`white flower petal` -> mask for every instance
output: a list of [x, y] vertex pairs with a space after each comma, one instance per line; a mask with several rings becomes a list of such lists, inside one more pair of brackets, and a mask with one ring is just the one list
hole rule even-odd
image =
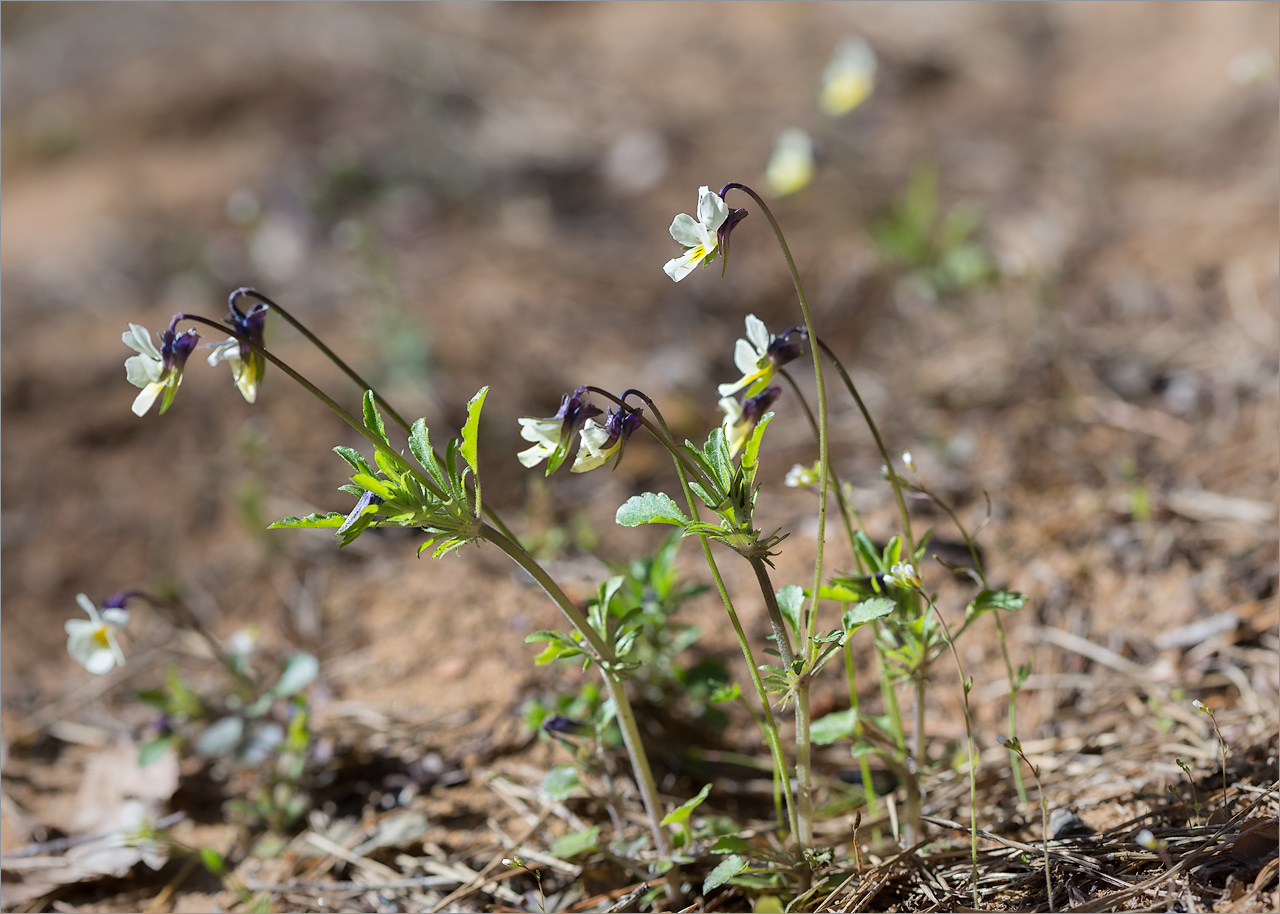
[[524, 440], [548, 446], [553, 450], [559, 445], [560, 435], [563, 425], [560, 419], [543, 419], [527, 417], [522, 417], [517, 420], [521, 426], [521, 435]]
[[[99, 618], [99, 614], [96, 606], [87, 595], [82, 593], [77, 595], [76, 600], [79, 606], [85, 610], [92, 620], [96, 623]], [[74, 620], [81, 623], [84, 620]]]
[[681, 213], [675, 217], [669, 229], [671, 236], [684, 247], [696, 247], [705, 243], [707, 233], [704, 227], [687, 214]]
[[759, 369], [759, 362], [765, 351], [754, 346], [748, 340], [738, 339], [735, 344], [734, 357], [735, 366], [745, 375], [755, 374]]
[[122, 341], [131, 348], [140, 353], [156, 360], [161, 360], [162, 356], [152, 340], [151, 332], [141, 325], [129, 323], [130, 329], [122, 334]]
[[705, 255], [705, 250], [699, 246], [690, 249], [682, 256], [668, 261], [663, 268], [667, 275], [674, 281], [678, 282], [690, 274], [702, 261]]
[[726, 220], [728, 215], [728, 208], [726, 203], [718, 194], [711, 192], [707, 186], [702, 186], [699, 190], [698, 218], [701, 224], [710, 232], [716, 232]]
[[107, 624], [119, 627], [123, 627], [127, 625], [129, 620], [129, 612], [123, 608], [113, 607], [109, 607], [101, 611], [101, 619]]
[[136, 387], [144, 387], [148, 384], [159, 380], [163, 370], [163, 362], [145, 355], [136, 355], [128, 358], [125, 362], [127, 380]]
[[206, 362], [211, 366], [215, 366], [225, 360], [239, 362], [240, 358], [239, 343], [233, 337], [212, 347]]
[[554, 453], [555, 448], [539, 443], [532, 447], [518, 453], [517, 456], [522, 465], [527, 468], [531, 468]]
[[157, 381], [149, 384], [139, 393], [132, 406], [133, 412], [140, 417], [145, 415], [165, 388], [165, 384]]
[[757, 360], [765, 355], [769, 345], [773, 340], [773, 336], [768, 330], [764, 322], [753, 314], [749, 314], [745, 320], [747, 339], [754, 347], [758, 354]]

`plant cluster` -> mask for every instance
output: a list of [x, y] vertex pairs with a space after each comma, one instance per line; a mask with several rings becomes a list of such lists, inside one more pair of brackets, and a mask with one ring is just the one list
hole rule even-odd
[[[719, 259], [727, 271], [731, 237], [750, 212], [727, 201], [742, 196], [767, 219], [791, 275], [798, 311], [796, 324], [776, 334], [751, 314], [732, 354], [740, 376], [717, 386], [721, 420], [699, 441], [676, 439], [656, 402], [637, 388], [614, 392], [587, 384], [565, 394], [554, 416], [520, 418], [521, 465], [583, 474], [620, 461], [632, 436], [648, 434], [671, 456], [670, 488], [634, 495], [617, 508], [616, 523], [626, 527], [656, 524], [674, 529], [652, 556], [620, 566], [582, 606], [573, 600], [483, 497], [479, 433], [487, 386], [469, 400], [464, 426], [440, 448], [423, 419], [410, 422], [290, 312], [260, 292], [242, 287], [231, 294], [224, 320], [179, 312], [154, 342], [147, 329], [131, 323], [122, 340], [137, 353], [126, 361], [127, 379], [141, 390], [132, 407], [138, 416], [171, 408], [203, 326], [219, 332], [207, 361], [229, 365], [235, 385], [248, 403], [256, 400], [269, 365], [305, 388], [365, 441], [366, 448], [334, 447], [349, 471], [347, 508], [276, 521], [271, 529], [329, 529], [344, 547], [374, 527], [397, 526], [416, 530], [435, 559], [473, 543], [497, 548], [528, 574], [563, 614], [566, 628], [535, 632], [525, 640], [543, 645], [536, 662], [568, 661], [597, 672], [600, 684], [532, 706], [528, 720], [569, 749], [575, 762], [548, 776], [547, 792], [564, 795], [587, 770], [604, 776], [611, 811], [622, 791], [607, 749], [621, 744], [649, 823], [648, 836], [627, 835], [618, 815], [608, 851], [656, 874], [671, 902], [690, 890], [679, 869], [707, 853], [720, 856], [701, 889], [734, 883], [768, 907], [773, 895], [797, 905], [821, 883], [830, 855], [815, 844], [813, 747], [847, 740], [861, 771], [863, 801], [873, 813], [879, 801], [869, 762], [876, 757], [895, 774], [907, 797], [901, 837], [914, 844], [922, 830], [921, 778], [944, 760], [929, 744], [928, 693], [937, 661], [949, 654], [959, 678], [969, 736], [963, 760], [973, 794], [978, 753], [969, 718], [969, 689], [955, 641], [984, 617], [993, 615], [1010, 682], [1009, 747], [1017, 776], [1015, 697], [1029, 670], [1011, 665], [999, 613], [1022, 607], [1021, 595], [989, 584], [971, 534], [925, 482], [908, 453], [895, 462], [845, 366], [820, 333], [783, 233], [763, 197], [737, 181], [716, 190], [700, 187], [695, 214], [676, 215], [669, 232], [683, 250], [662, 268], [677, 283]], [[145, 597], [205, 637], [232, 682], [218, 703], [201, 697], [172, 669], [165, 687], [142, 695], [166, 721], [142, 752], [150, 758], [171, 747], [189, 747], [200, 756], [276, 766], [253, 811], [275, 829], [287, 829], [307, 808], [302, 782], [310, 740], [305, 690], [318, 668], [311, 655], [295, 655], [275, 678], [253, 672], [244, 651], [227, 650], [176, 605]], [[635, 709], [677, 701], [711, 720], [718, 702], [737, 701], [751, 713], [769, 750], [780, 841], [753, 842], [692, 819], [711, 786], [670, 810], [659, 797]], [[816, 493], [817, 534], [810, 581], [775, 584], [773, 559], [788, 533], [757, 525], [762, 447], [777, 407], [799, 409], [813, 429], [817, 460], [788, 472], [786, 484]], [[829, 449], [830, 380], [834, 377], [860, 412], [875, 441], [898, 510], [899, 530], [884, 543], [874, 543], [846, 498]], [[976, 222], [951, 216], [934, 232], [936, 183], [916, 178], [904, 209], [876, 231], [883, 249], [943, 287], [964, 287], [976, 276], [969, 237]], [[717, 666], [682, 666], [679, 657], [698, 635], [672, 619], [678, 607], [702, 588], [678, 580], [674, 553], [683, 539], [695, 539], [741, 650], [743, 682]], [[928, 582], [929, 535], [914, 532], [907, 500], [930, 500], [949, 517], [969, 547], [970, 565], [942, 571], [970, 578], [975, 591], [962, 612], [948, 620]], [[274, 314], [308, 339], [362, 390], [361, 409], [353, 413], [290, 366], [264, 341], [267, 317]], [[102, 673], [125, 661], [115, 631], [129, 621], [123, 604], [133, 591], [98, 608], [82, 597], [89, 619], [68, 622], [69, 650], [90, 672]], [[836, 115], [860, 104], [874, 84], [875, 60], [865, 43], [844, 46], [825, 76], [822, 109]], [[768, 612], [771, 633], [762, 643], [747, 635], [720, 567], [725, 558], [748, 563]], [[849, 708], [814, 720], [810, 708], [814, 682], [838, 659], [847, 681]], [[875, 658], [882, 715], [867, 714], [855, 672], [859, 653]], [[826, 554], [828, 528], [838, 524], [846, 536], [855, 567], [833, 570]], [[555, 848], [564, 857], [603, 847], [597, 826]], [[806, 357], [814, 381], [812, 403], [791, 375]], [[780, 717], [794, 718], [794, 746], [784, 746]], [[808, 182], [792, 173], [790, 189]]]

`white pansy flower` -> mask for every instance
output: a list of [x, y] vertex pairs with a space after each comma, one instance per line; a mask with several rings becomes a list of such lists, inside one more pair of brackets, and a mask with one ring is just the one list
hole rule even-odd
[[721, 397], [727, 397], [745, 389], [745, 398], [755, 396], [767, 386], [781, 366], [797, 357], [802, 351], [800, 344], [790, 339], [795, 330], [788, 331], [781, 337], [773, 336], [762, 321], [751, 313], [746, 318], [746, 339], [739, 338], [735, 344], [734, 363], [743, 375], [738, 381], [718, 385], [718, 391]]
[[127, 625], [129, 613], [121, 607], [105, 607], [100, 612], [93, 602], [84, 594], [78, 594], [76, 600], [88, 615], [90, 619], [73, 619], [66, 622], [65, 627], [68, 637], [68, 653], [91, 673], [104, 675], [116, 666], [125, 664], [124, 655], [116, 639], [113, 629]]
[[132, 410], [138, 416], [145, 415], [157, 399], [162, 397], [160, 410], [163, 414], [169, 407], [181, 382], [185, 363], [200, 337], [194, 330], [175, 332], [172, 325], [160, 335], [161, 347], [157, 349], [148, 330], [140, 325], [130, 323], [121, 340], [139, 354], [126, 359], [125, 364], [128, 382], [142, 389], [133, 403]]
[[589, 418], [580, 432], [581, 445], [570, 472], [579, 473], [587, 472], [603, 465], [617, 453], [632, 433], [642, 425], [639, 410], [610, 410], [603, 425]]
[[705, 185], [699, 188], [698, 216], [697, 220], [685, 213], [679, 214], [673, 221], [669, 230], [672, 237], [687, 249], [684, 254], [667, 262], [662, 269], [676, 282], [682, 280], [698, 266], [712, 262], [717, 255], [719, 246], [718, 232], [729, 216], [729, 210], [723, 199]]
[[854, 109], [864, 101], [873, 90], [877, 67], [876, 56], [869, 44], [860, 37], [851, 37], [839, 45], [823, 73], [819, 104], [822, 111], [829, 116], [838, 117]]
[[815, 170], [815, 155], [813, 143], [808, 133], [800, 129], [793, 128], [784, 131], [779, 135], [765, 174], [766, 182], [775, 195], [784, 196], [798, 192], [811, 183]]

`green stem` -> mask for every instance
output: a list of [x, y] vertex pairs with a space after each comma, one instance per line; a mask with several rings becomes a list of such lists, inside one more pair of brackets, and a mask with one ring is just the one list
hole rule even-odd
[[369, 442], [395, 465], [402, 466], [431, 493], [442, 500], [448, 500], [448, 496], [427, 475], [407, 464], [403, 457], [391, 448], [375, 433], [358, 420], [334, 400], [282, 360], [266, 349], [244, 336], [210, 319], [198, 315], [180, 314], [179, 319], [202, 323], [228, 333], [232, 337], [260, 354], [324, 404], [341, 419]]
[[795, 656], [781, 611], [763, 558], [754, 557], [749, 560], [756, 575], [766, 606], [771, 626], [773, 630], [783, 667], [789, 674], [794, 674]]
[[[1009, 655], [1005, 630], [997, 609], [994, 617], [1003, 658], [1010, 687], [1008, 710], [1008, 734], [1011, 739], [1017, 738], [1017, 699], [1020, 688]], [[1016, 789], [1020, 802], [1025, 804], [1028, 800], [1026, 789], [1020, 766], [1017, 762], [1016, 754], [1010, 749], [1010, 758]]]
[[953, 638], [945, 620], [933, 600], [928, 600], [928, 609], [932, 610], [939, 621], [947, 640], [947, 645], [954, 660], [961, 684], [969, 758], [972, 890], [973, 904], [975, 909], [979, 907], [978, 878], [977, 821], [977, 768], [978, 760], [973, 735], [972, 719], [969, 698], [970, 684], [966, 676]]
[[382, 408], [407, 434], [412, 428], [391, 405], [364, 379], [310, 330], [289, 312], [277, 303], [256, 290], [248, 287], [242, 287], [231, 294], [229, 304], [233, 303], [236, 298], [242, 296], [249, 297], [263, 303], [278, 313], [363, 390], [371, 391], [376, 401]]
[[797, 841], [802, 851], [813, 847], [813, 822], [811, 748], [810, 731], [811, 724], [809, 679], [806, 673], [796, 687], [796, 707], [795, 712], [797, 756], [796, 761], [797, 796], [796, 802], [799, 831]]
[[[775, 717], [750, 644], [713, 555], [708, 537], [700, 534], [698, 538], [724, 607], [733, 627], [746, 663], [749, 675], [761, 703], [764, 735], [772, 756], [777, 782], [781, 784], [787, 812], [789, 831], [798, 836], [799, 830], [785, 758]], [[654, 429], [649, 429], [671, 453], [693, 522], [700, 522], [700, 515], [695, 495], [689, 483], [683, 456], [675, 446], [667, 423], [654, 402], [640, 391], [632, 391], [646, 403], [660, 426], [660, 434]]]
[[[576, 605], [528, 552], [516, 542], [488, 524], [481, 527], [481, 537], [498, 547], [534, 579], [591, 647], [610, 696], [615, 705], [617, 719], [648, 817], [657, 852], [663, 858], [670, 858], [670, 849], [661, 822], [661, 807], [652, 772], [639, 732], [635, 717], [624, 687], [611, 668], [616, 659], [612, 650], [595, 631]], [[667, 875], [666, 886], [668, 895], [674, 900], [680, 897], [677, 867], [673, 866]]]
[[[851, 513], [859, 528], [864, 527], [860, 514], [849, 506], [845, 499], [841, 481], [832, 466], [831, 478], [851, 551], [859, 574], [867, 573], [860, 551], [857, 546], [853, 528], [850, 518]], [[791, 387], [798, 401], [816, 439], [819, 437], [819, 426], [807, 402], [791, 374], [784, 369], [779, 372]]]
[[[844, 645], [846, 675], [851, 709], [854, 713], [854, 726], [853, 735], [860, 740], [863, 736], [864, 729], [859, 708], [859, 701], [856, 683], [856, 677], [851, 638]], [[866, 751], [859, 754], [859, 767], [864, 789], [864, 797], [870, 816], [878, 816], [879, 805]]]
[[900, 479], [894, 469], [892, 460], [877, 427], [846, 369], [834, 353], [822, 340], [814, 338], [816, 343], [815, 350], [820, 348], [832, 362], [860, 411], [872, 434], [885, 466], [891, 484], [894, 490], [903, 529], [904, 549], [909, 561], [914, 562], [915, 546], [910, 520]]
[[[810, 349], [814, 370], [817, 404], [820, 474], [819, 513], [814, 565], [814, 581], [811, 600], [804, 621], [806, 657], [812, 657], [816, 649], [814, 638], [817, 632], [817, 605], [822, 581], [827, 503], [831, 477], [829, 453], [828, 405], [821, 359], [816, 347], [811, 344]], [[720, 194], [722, 198], [729, 189], [737, 189], [747, 194], [760, 206], [774, 233], [788, 268], [803, 316], [809, 340], [818, 341], [816, 328], [798, 271], [780, 226], [766, 203], [754, 190], [740, 183], [734, 182], [725, 185]]]

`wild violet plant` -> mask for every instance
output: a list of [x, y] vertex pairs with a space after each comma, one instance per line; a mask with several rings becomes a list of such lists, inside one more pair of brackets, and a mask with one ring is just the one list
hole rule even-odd
[[[516, 456], [528, 469], [544, 464], [548, 476], [569, 462], [571, 472], [585, 473], [620, 459], [631, 436], [648, 433], [671, 454], [680, 500], [660, 490], [631, 497], [615, 513], [620, 525], [662, 524], [697, 540], [739, 644], [756, 703], [745, 702], [763, 731], [774, 769], [780, 824], [790, 836], [791, 859], [724, 837], [709, 849], [724, 856], [703, 889], [748, 876], [785, 889], [802, 890], [824, 858], [814, 847], [813, 744], [854, 740], [868, 804], [876, 802], [864, 746], [870, 746], [898, 776], [908, 795], [907, 838], [917, 840], [921, 818], [919, 775], [931, 765], [926, 725], [927, 691], [932, 665], [944, 651], [953, 653], [963, 685], [967, 721], [969, 687], [953, 642], [986, 612], [1020, 608], [1019, 594], [989, 588], [973, 540], [954, 513], [916, 476], [914, 483], [899, 473], [849, 374], [819, 333], [781, 227], [759, 195], [745, 184], [729, 183], [718, 192], [700, 187], [696, 217], [680, 213], [669, 230], [685, 251], [663, 267], [676, 283], [718, 259], [727, 270], [731, 234], [749, 213], [725, 201], [734, 191], [750, 198], [768, 220], [791, 275], [801, 322], [775, 335], [752, 314], [733, 354], [740, 377], [717, 388], [723, 419], [700, 444], [675, 439], [656, 402], [635, 388], [617, 394], [586, 384], [565, 395], [555, 416], [519, 419], [526, 448]], [[664, 813], [626, 686], [664, 640], [653, 632], [670, 618], [646, 611], [623, 575], [612, 578], [584, 608], [572, 601], [483, 498], [477, 437], [487, 386], [470, 400], [461, 433], [438, 451], [422, 418], [410, 423], [287, 310], [252, 288], [233, 291], [224, 323], [199, 315], [178, 313], [155, 345], [145, 329], [132, 323], [123, 340], [138, 353], [127, 361], [129, 381], [142, 389], [133, 408], [141, 416], [159, 399], [162, 413], [171, 405], [198, 337], [194, 323], [230, 336], [212, 347], [209, 363], [226, 362], [243, 397], [253, 403], [269, 363], [311, 393], [368, 442], [373, 457], [344, 445], [334, 450], [350, 469], [350, 482], [341, 488], [356, 500], [350, 509], [281, 519], [272, 528], [331, 529], [344, 546], [375, 526], [406, 526], [426, 534], [420, 548], [438, 558], [471, 542], [497, 547], [537, 582], [570, 624], [567, 631], [537, 631], [525, 640], [546, 644], [538, 661], [569, 659], [599, 671], [606, 698], [596, 704], [595, 734], [616, 721], [650, 825], [650, 868], [663, 873], [669, 898], [681, 896], [678, 863], [691, 860], [689, 819], [709, 790]], [[766, 533], [755, 525], [761, 446], [783, 392], [778, 379], [788, 382], [816, 437], [817, 461], [788, 473], [787, 484], [812, 488], [817, 494], [817, 537], [809, 586], [773, 584], [771, 559], [787, 535], [781, 529]], [[874, 436], [898, 508], [901, 531], [879, 547], [867, 536], [831, 466], [827, 379], [833, 368]], [[973, 566], [962, 570], [979, 588], [958, 627], [951, 628], [923, 583], [929, 535], [914, 537], [907, 497], [932, 500], [951, 518], [970, 547]], [[265, 318], [274, 312], [310, 340], [364, 392], [360, 414], [355, 416], [274, 354], [264, 343]], [[68, 623], [69, 649], [91, 672], [105, 672], [124, 659], [112, 630], [124, 621], [122, 605], [111, 602], [100, 612], [85, 601], [89, 619]], [[768, 612], [771, 633], [766, 644], [754, 643], [745, 631], [717, 562], [721, 546], [750, 564]], [[864, 627], [870, 632], [886, 717], [878, 722], [861, 711], [854, 671], [854, 635]], [[813, 722], [809, 700], [815, 678], [836, 657], [843, 657], [852, 708]], [[831, 575], [825, 550], [831, 495], [857, 568]], [[808, 350], [816, 401], [809, 406], [788, 371]], [[777, 719], [784, 711], [794, 716], [795, 746], [784, 748]], [[900, 710], [903, 689], [910, 692], [914, 718], [908, 729]], [[977, 759], [971, 729], [968, 750], [971, 782]], [[743, 699], [736, 686], [717, 697]]]

